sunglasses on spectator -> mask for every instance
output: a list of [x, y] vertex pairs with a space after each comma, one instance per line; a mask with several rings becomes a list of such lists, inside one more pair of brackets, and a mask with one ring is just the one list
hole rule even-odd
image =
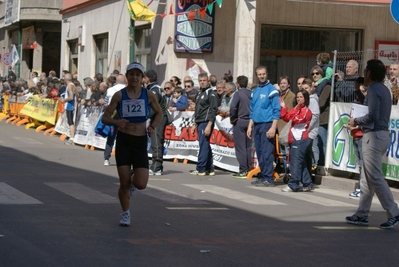
[[191, 88], [191, 86], [190, 85], [186, 85], [183, 87], [187, 88]]
[[165, 90], [170, 90], [172, 88], [170, 87], [164, 87]]
[[313, 71], [312, 76], [321, 74], [318, 72], [314, 72]]

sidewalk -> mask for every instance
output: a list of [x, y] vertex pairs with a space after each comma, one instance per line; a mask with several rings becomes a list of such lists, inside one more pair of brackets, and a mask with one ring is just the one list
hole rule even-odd
[[[358, 183], [359, 176], [357, 173], [354, 179], [349, 179], [349, 173], [347, 172], [335, 170], [330, 170], [329, 169], [330, 173], [324, 173], [324, 169], [322, 169], [317, 172], [315, 184], [320, 184], [327, 187], [334, 189], [347, 191], [349, 195], [349, 193], [355, 190], [357, 182]], [[387, 180], [390, 187], [393, 195], [395, 199], [399, 199], [399, 183], [391, 180]], [[323, 174], [327, 174], [323, 176]]]

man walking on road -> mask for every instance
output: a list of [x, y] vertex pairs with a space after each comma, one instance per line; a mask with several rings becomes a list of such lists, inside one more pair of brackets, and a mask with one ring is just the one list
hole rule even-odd
[[346, 221], [351, 224], [367, 226], [369, 223], [368, 215], [375, 192], [382, 206], [387, 212], [388, 220], [379, 227], [385, 229], [391, 228], [399, 224], [399, 211], [398, 206], [395, 202], [391, 191], [386, 181], [382, 171], [382, 157], [386, 152], [390, 143], [390, 138], [388, 128], [391, 111], [391, 96], [388, 88], [383, 84], [385, 76], [385, 65], [379, 60], [368, 60], [364, 73], [364, 77], [365, 83], [368, 87], [368, 93], [366, 99], [369, 110], [365, 116], [355, 118], [351, 118], [349, 124], [353, 127], [358, 125], [363, 127], [364, 134], [362, 143], [363, 147], [363, 163], [364, 179], [361, 179], [360, 187], [361, 191], [360, 200], [358, 208], [354, 215], [346, 217]]

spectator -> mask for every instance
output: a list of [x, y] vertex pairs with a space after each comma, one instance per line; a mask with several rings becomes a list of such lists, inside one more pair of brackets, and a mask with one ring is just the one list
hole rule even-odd
[[309, 103], [308, 107], [312, 114], [312, 118], [309, 125], [308, 134], [310, 142], [308, 149], [305, 156], [309, 172], [313, 173], [317, 168], [317, 166], [319, 159], [318, 136], [320, 111], [319, 104], [319, 99], [315, 91], [312, 80], [306, 78], [302, 84], [302, 90], [308, 91], [309, 97]]
[[213, 130], [218, 108], [216, 95], [210, 87], [207, 73], [201, 73], [198, 77], [200, 87], [200, 91], [196, 99], [194, 118], [195, 122], [191, 129], [191, 134], [194, 135], [196, 130], [197, 131], [199, 143], [199, 148], [197, 165], [195, 170], [191, 170], [188, 172], [192, 175], [206, 176], [205, 175], [215, 176], [213, 164], [213, 159], [212, 150], [210, 146], [210, 138]]
[[100, 73], [96, 73], [94, 77], [93, 76], [93, 80], [99, 82], [99, 83], [103, 82], [103, 75]]
[[209, 81], [212, 89], [215, 90], [216, 90], [217, 79], [216, 75], [210, 75], [209, 77]]
[[62, 102], [65, 103], [65, 110], [67, 118], [67, 122], [69, 126], [70, 134], [70, 138], [64, 143], [67, 145], [72, 145], [75, 133], [74, 118], [75, 94], [76, 89], [74, 84], [72, 83], [72, 79], [71, 74], [66, 74], [64, 78], [67, 88], [65, 91], [65, 97], [58, 99]]
[[[325, 88], [321, 89], [321, 93], [319, 97], [319, 104], [320, 112], [319, 123], [318, 138], [317, 143], [319, 150], [319, 157], [318, 166], [324, 166], [325, 164], [325, 159], [327, 143], [328, 129], [329, 118], [330, 100], [331, 86], [327, 84]], [[311, 69], [311, 73], [314, 82], [316, 82], [323, 77], [324, 73], [320, 66], [316, 65]], [[313, 166], [315, 169], [317, 166]]]
[[[153, 70], [148, 70], [145, 75], [149, 78], [149, 83], [146, 88], [157, 97], [158, 102], [161, 107], [163, 113], [163, 117], [161, 121], [155, 129], [155, 131], [151, 138], [152, 163], [149, 170], [150, 175], [163, 175], [163, 163], [164, 141], [164, 133], [168, 118], [166, 112], [168, 112], [166, 108], [165, 91], [157, 84], [157, 73]], [[155, 118], [155, 113], [151, 111], [150, 117], [152, 122]]]
[[188, 107], [189, 106], [187, 97], [183, 94], [184, 90], [180, 87], [176, 87], [174, 90], [173, 94], [173, 98], [172, 100], [173, 104], [172, 107], [169, 107], [169, 110], [173, 112], [174, 111], [183, 111], [187, 109]]
[[227, 73], [225, 73], [222, 79], [223, 82], [224, 80], [224, 83], [233, 82], [233, 76], [231, 74]]
[[195, 98], [198, 93], [198, 90], [194, 88], [194, 82], [191, 80], [187, 80], [189, 81], [184, 81], [184, 87], [186, 96], [189, 97], [190, 95], [194, 95]]
[[251, 183], [256, 186], [275, 187], [273, 176], [273, 167], [275, 147], [275, 137], [277, 126], [277, 122], [280, 118], [280, 114], [279, 93], [275, 87], [267, 80], [268, 76], [267, 69], [265, 66], [258, 66], [255, 70], [259, 83], [257, 87], [253, 90], [250, 105], [250, 119], [247, 132], [248, 139], [254, 137], [255, 147], [258, 160], [261, 171], [257, 180]]
[[[305, 156], [306, 152], [310, 146], [311, 141], [309, 138], [308, 133], [310, 122], [312, 118], [312, 113], [308, 107], [310, 101], [308, 92], [304, 90], [297, 92], [296, 96], [298, 104], [288, 112], [288, 109], [285, 105], [284, 101], [280, 101], [281, 108], [281, 118], [286, 121], [292, 120], [292, 124], [288, 138], [290, 146], [290, 169], [291, 177], [288, 182], [287, 186], [282, 189], [283, 192], [311, 191], [314, 189], [310, 175], [306, 165]], [[303, 188], [300, 187], [300, 182], [303, 186]]]
[[168, 110], [173, 104], [173, 100], [172, 102], [174, 95], [173, 96], [174, 90], [174, 83], [170, 82], [172, 81], [167, 81], [164, 86], [165, 94], [165, 103]]
[[246, 177], [252, 166], [252, 155], [251, 151], [252, 145], [252, 141], [246, 134], [248, 129], [250, 110], [249, 106], [250, 104], [252, 91], [247, 88], [248, 84], [248, 78], [244, 76], [237, 77], [237, 82], [239, 89], [234, 95], [231, 100], [229, 114], [230, 118], [230, 122], [233, 126], [233, 136], [235, 147], [235, 155], [239, 164], [239, 172], [232, 175], [235, 178], [246, 178]]
[[216, 94], [218, 102], [216, 103], [218, 103], [218, 107], [222, 106], [221, 105], [222, 97], [224, 93], [225, 83], [224, 81], [219, 81], [218, 83], [217, 81], [216, 88]]
[[222, 95], [221, 104], [218, 109], [219, 113], [219, 115], [223, 117], [229, 117], [231, 99], [232, 99], [236, 91], [236, 87], [234, 83], [233, 82], [229, 82], [225, 84], [224, 90], [224, 94]]
[[35, 71], [31, 73], [32, 81], [33, 81], [35, 85], [39, 82], [38, 73]]
[[393, 99], [393, 103], [395, 106], [398, 102], [399, 86], [399, 62], [397, 61], [396, 61], [392, 63], [391, 64], [389, 68], [389, 74], [384, 83], [387, 87], [391, 91]]
[[342, 102], [353, 103], [354, 101], [354, 94], [355, 82], [356, 80], [359, 76], [357, 72], [358, 72], [358, 63], [354, 60], [349, 60], [346, 65], [346, 73], [345, 77], [342, 77], [338, 72], [336, 75], [337, 79], [336, 86], [336, 92], [335, 92], [337, 99], [338, 102]]
[[330, 61], [330, 57], [329, 53], [319, 53], [317, 56], [316, 63], [322, 68], [324, 75], [324, 76], [313, 84], [314, 87], [317, 88], [316, 92], [317, 96], [320, 96], [321, 92], [321, 90], [323, 90], [327, 84], [331, 86], [331, 80], [333, 76], [333, 63]]
[[195, 97], [194, 95], [190, 95], [189, 94], [188, 99], [189, 106], [187, 110], [191, 111], [195, 111]]
[[179, 77], [175, 76], [172, 76], [170, 80], [170, 82], [172, 82], [174, 86], [172, 87], [176, 88], [176, 87], [181, 85], [181, 81]]
[[[121, 74], [119, 74], [116, 78], [116, 84], [112, 87], [108, 89], [106, 95], [104, 99], [104, 104], [106, 108], [109, 104], [110, 104], [115, 93], [120, 91], [121, 90], [126, 87], [125, 82], [125, 76]], [[114, 145], [115, 138], [117, 134], [117, 129], [116, 127], [112, 133], [112, 134], [108, 135], [104, 152], [104, 166], [108, 166], [110, 165], [110, 161], [112, 149]]]
[[[293, 103], [295, 98], [295, 94], [291, 91], [291, 84], [290, 80], [288, 76], [281, 76], [278, 80], [278, 86], [280, 94], [280, 101], [284, 101], [285, 104], [289, 112], [293, 107]], [[283, 164], [285, 172], [287, 172], [287, 154], [288, 152], [285, 146], [280, 144], [280, 151], [282, 155], [283, 159]], [[284, 120], [280, 119], [277, 123], [277, 128], [279, 134], [283, 128], [287, 123]]]

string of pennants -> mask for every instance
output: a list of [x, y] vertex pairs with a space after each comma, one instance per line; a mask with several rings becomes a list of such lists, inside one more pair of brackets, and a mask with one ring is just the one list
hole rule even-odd
[[216, 0], [209, 4], [208, 4], [204, 7], [198, 9], [192, 10], [186, 12], [182, 12], [174, 13], [173, 10], [173, 4], [170, 5], [169, 12], [167, 13], [160, 14], [156, 14], [156, 16], [161, 16], [159, 17], [163, 18], [169, 15], [176, 16], [181, 16], [185, 15], [190, 19], [188, 20], [193, 21], [195, 17], [196, 12], [198, 12], [200, 16], [204, 19], [206, 15], [206, 13], [207, 9], [211, 15], [213, 12], [214, 4], [217, 3], [220, 9], [222, 6], [222, 4], [223, 0]]

